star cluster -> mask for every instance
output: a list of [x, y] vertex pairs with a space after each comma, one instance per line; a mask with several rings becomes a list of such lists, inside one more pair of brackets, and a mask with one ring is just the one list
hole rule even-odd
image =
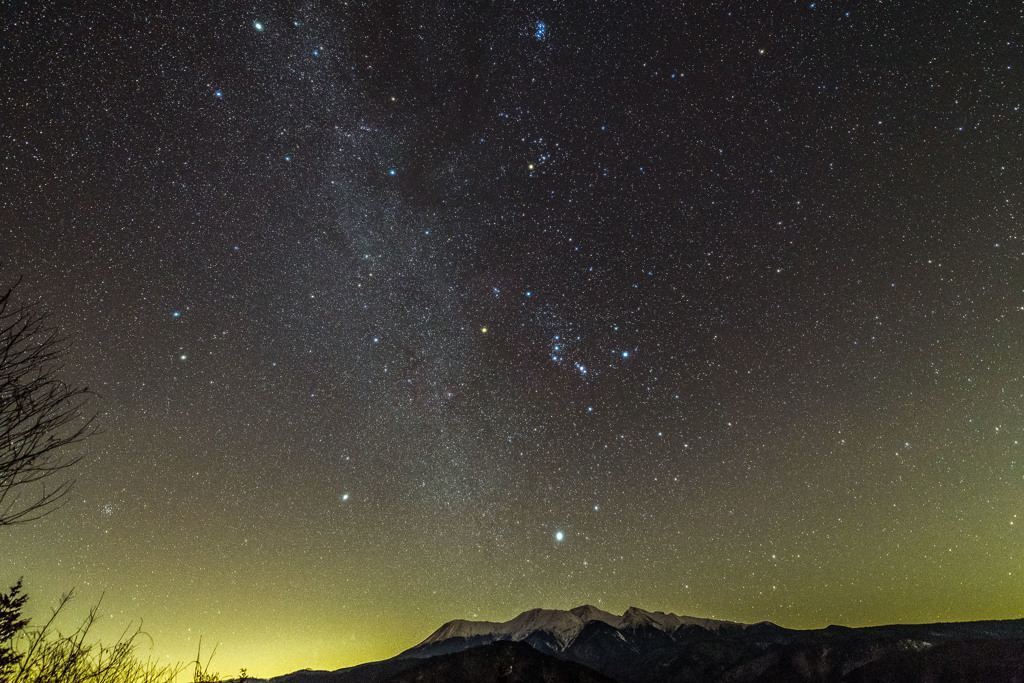
[[336, 668], [395, 654], [452, 617], [508, 618], [530, 607], [629, 606], [791, 626], [1020, 617], [1024, 604], [1018, 517], [1024, 497], [1024, 243], [1021, 239], [1022, 14], [1010, 6], [809, 2], [773, 4], [399, 2], [68, 7], [44, 2], [10, 6], [3, 27], [3, 192], [0, 196], [0, 274], [43, 305], [76, 341], [63, 372], [99, 392], [104, 433], [87, 442], [70, 505], [30, 527], [0, 529], [0, 579], [22, 576], [38, 612], [69, 587], [104, 602], [110, 634], [141, 618], [159, 657], [191, 658], [198, 638], [217, 643], [221, 668], [268, 676], [300, 668]]

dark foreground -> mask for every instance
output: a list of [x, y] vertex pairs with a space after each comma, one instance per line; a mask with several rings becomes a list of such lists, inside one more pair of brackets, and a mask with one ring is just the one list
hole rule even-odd
[[391, 659], [332, 672], [302, 671], [273, 679], [273, 683], [429, 683], [445, 681], [558, 682], [682, 683], [711, 682], [747, 683], [777, 681], [810, 682], [937, 682], [971, 681], [1024, 683], [1024, 620], [996, 621], [855, 628], [835, 627], [806, 631], [786, 629], [767, 622], [750, 625], [722, 622], [707, 628], [689, 623], [673, 627], [662, 623], [625, 622], [611, 614], [611, 624], [596, 618], [568, 631], [543, 625], [509, 632], [508, 625], [538, 612], [559, 617], [570, 613], [536, 609], [483, 634], [465, 629], [470, 635], [446, 636], [469, 622], [451, 622], [421, 644]]

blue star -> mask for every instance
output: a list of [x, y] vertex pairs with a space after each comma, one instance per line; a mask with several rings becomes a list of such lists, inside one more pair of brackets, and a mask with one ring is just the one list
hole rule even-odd
[[623, 350], [622, 355], [624, 358], [628, 358], [629, 357], [629, 353], [628, 351], [624, 351]]
[[222, 91], [218, 90], [214, 92], [214, 96], [218, 98], [221, 98], [222, 96]]
[[261, 22], [257, 21], [254, 21], [253, 25], [256, 31], [261, 32], [264, 30], [264, 26]]
[[390, 169], [389, 171], [389, 175], [394, 176], [396, 175], [396, 170], [394, 169]]

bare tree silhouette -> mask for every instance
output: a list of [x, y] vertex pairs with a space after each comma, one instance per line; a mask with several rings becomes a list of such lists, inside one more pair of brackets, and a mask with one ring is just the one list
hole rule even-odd
[[49, 316], [34, 303], [17, 303], [13, 297], [20, 280], [0, 294], [0, 527], [37, 520], [63, 504], [74, 482], [59, 475], [79, 461], [81, 456], [68, 455], [66, 447], [79, 442], [95, 433], [94, 416], [85, 415], [82, 408], [93, 397], [88, 388], [71, 386], [57, 378], [69, 342], [49, 323]]

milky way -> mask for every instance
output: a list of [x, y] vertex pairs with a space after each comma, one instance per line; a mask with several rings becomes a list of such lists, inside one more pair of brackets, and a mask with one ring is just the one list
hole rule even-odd
[[75, 340], [63, 374], [98, 391], [103, 432], [84, 445], [70, 504], [34, 525], [0, 530], [0, 580], [24, 579], [37, 617], [66, 589], [76, 588], [82, 612], [103, 593], [106, 634], [142, 619], [156, 657], [189, 658], [202, 640], [220, 644], [213, 668], [272, 676], [302, 667], [335, 668], [396, 654], [453, 617], [505, 620], [526, 609], [591, 603], [617, 613], [629, 606], [795, 627], [1020, 617], [1024, 606], [1018, 517], [1024, 497], [1024, 245], [1021, 241], [1022, 55], [1020, 8], [964, 5], [621, 3], [332, 3], [72, 8], [35, 2], [2, 11], [3, 172], [0, 199], [0, 274]]

